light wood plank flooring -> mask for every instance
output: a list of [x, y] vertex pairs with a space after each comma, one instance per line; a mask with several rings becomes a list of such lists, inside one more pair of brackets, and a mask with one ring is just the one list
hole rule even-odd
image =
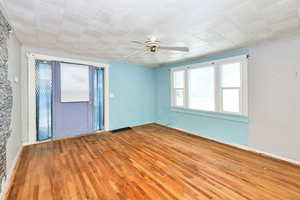
[[123, 200], [132, 199], [145, 200], [176, 199], [180, 200], [191, 199], [206, 200], [210, 199], [225, 200], [300, 200], [300, 167], [287, 163], [218, 143], [199, 137], [190, 135], [171, 129], [152, 124], [115, 134], [108, 132], [28, 146], [23, 150], [13, 183], [7, 196], [7, 200], [87, 200]]

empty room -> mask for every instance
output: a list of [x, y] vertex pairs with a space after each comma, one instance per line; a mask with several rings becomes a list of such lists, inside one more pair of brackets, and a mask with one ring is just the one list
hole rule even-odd
[[186, 1], [164, 0], [0, 0], [0, 200], [7, 200], [300, 200], [300, 0], [194, 0]]

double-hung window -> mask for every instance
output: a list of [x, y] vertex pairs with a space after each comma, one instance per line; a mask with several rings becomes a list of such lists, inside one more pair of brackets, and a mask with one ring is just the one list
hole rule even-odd
[[235, 57], [226, 59], [218, 60], [212, 62], [196, 64], [178, 68], [172, 68], [171, 73], [171, 78], [172, 82], [171, 89], [171, 103], [172, 107], [203, 111], [216, 112], [243, 115], [247, 115], [247, 60], [246, 56]]
[[185, 103], [185, 75], [186, 71], [184, 70], [180, 70], [180, 69], [178, 70], [174, 70], [172, 74], [173, 85], [172, 94], [174, 94], [174, 97], [172, 103], [175, 107], [184, 107]]

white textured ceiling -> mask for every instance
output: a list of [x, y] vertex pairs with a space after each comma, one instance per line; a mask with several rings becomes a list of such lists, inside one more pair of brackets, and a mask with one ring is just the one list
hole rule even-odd
[[[158, 65], [177, 62], [191, 58], [199, 57], [227, 50], [240, 48], [258, 42], [299, 34], [300, 30], [300, 0], [208, 0], [204, 1], [198, 0], [113, 0], [4, 0], [4, 5], [10, 21], [16, 32], [18, 39], [24, 44], [36, 47], [52, 49], [81, 55], [98, 57], [98, 58], [142, 65]], [[130, 42], [134, 40], [143, 41], [153, 36], [160, 40], [163, 45], [189, 46], [191, 52], [185, 53], [162, 50], [155, 54], [145, 53], [143, 47]]]

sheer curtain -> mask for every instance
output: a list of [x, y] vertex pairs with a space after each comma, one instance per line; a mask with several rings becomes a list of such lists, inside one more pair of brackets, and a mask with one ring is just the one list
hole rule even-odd
[[104, 126], [104, 72], [103, 68], [95, 67], [93, 67], [93, 77], [94, 93], [93, 97], [94, 105], [94, 127], [95, 131], [103, 130]]
[[36, 71], [36, 120], [37, 136], [37, 140], [40, 141], [50, 139], [52, 136], [52, 117], [53, 89], [52, 91], [53, 83], [52, 68], [53, 62], [43, 61], [37, 60], [35, 69]]

